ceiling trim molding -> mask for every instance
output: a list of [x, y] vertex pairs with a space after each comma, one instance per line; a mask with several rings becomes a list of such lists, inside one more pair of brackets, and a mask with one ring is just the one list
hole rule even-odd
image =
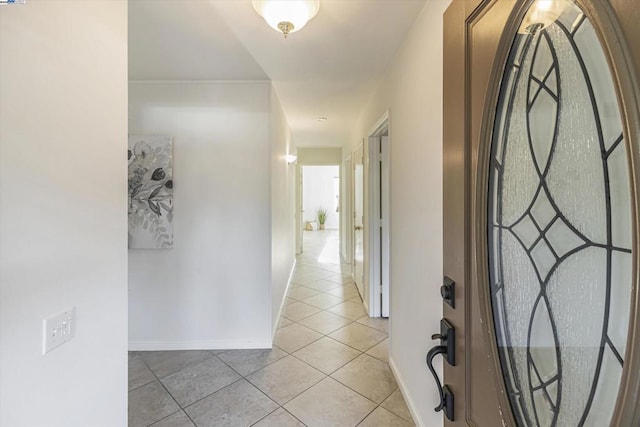
[[273, 81], [266, 79], [264, 80], [128, 80], [129, 84], [173, 84], [180, 85], [191, 84], [195, 85], [204, 84], [210, 85], [211, 84], [271, 84]]

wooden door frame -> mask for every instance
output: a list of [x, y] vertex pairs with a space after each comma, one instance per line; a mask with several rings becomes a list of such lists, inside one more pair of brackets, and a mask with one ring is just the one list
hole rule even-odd
[[[640, 408], [636, 405], [640, 397], [640, 299], [640, 275], [639, 268], [640, 240], [637, 235], [640, 230], [640, 91], [636, 74], [640, 69], [640, 28], [630, 23], [640, 18], [640, 7], [629, 10], [631, 6], [623, 0], [598, 1], [574, 0], [590, 20], [598, 35], [611, 70], [617, 92], [629, 162], [632, 208], [633, 242], [633, 282], [628, 342], [619, 394], [611, 426], [640, 425]], [[478, 170], [476, 177], [465, 176], [465, 205], [469, 206], [476, 219], [473, 223], [467, 220], [464, 233], [471, 238], [471, 244], [465, 257], [472, 263], [464, 282], [471, 283], [470, 278], [476, 279], [480, 290], [480, 309], [490, 367], [494, 379], [505, 425], [516, 425], [511, 410], [500, 366], [490, 299], [486, 227], [487, 213], [488, 158], [490, 154], [490, 142], [498, 97], [499, 87], [510, 48], [520, 22], [535, 0], [515, 0], [515, 5], [502, 34], [496, 55], [485, 100], [477, 162]], [[468, 26], [484, 8], [498, 0], [485, 0], [476, 8], [470, 8], [467, 0], [455, 0], [449, 16], [464, 17], [463, 41], [462, 52], [456, 44], [458, 59], [465, 65], [469, 60], [467, 42]], [[467, 119], [463, 130], [444, 127], [450, 137], [464, 137], [465, 164], [470, 161], [469, 140], [471, 133]], [[464, 88], [452, 88], [453, 100], [445, 99], [444, 103], [464, 101], [469, 98], [470, 76], [464, 72]], [[616, 16], [625, 21], [625, 34], [619, 25]], [[465, 369], [465, 382], [471, 374]], [[616, 15], [615, 10], [628, 12]], [[464, 117], [470, 117], [468, 108]], [[469, 186], [474, 179], [475, 187]]]

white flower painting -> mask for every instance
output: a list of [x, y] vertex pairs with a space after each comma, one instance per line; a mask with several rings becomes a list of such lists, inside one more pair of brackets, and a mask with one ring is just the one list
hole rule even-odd
[[128, 147], [128, 217], [129, 223], [128, 234], [129, 248], [138, 249], [158, 249], [173, 248], [173, 189], [172, 138], [167, 136], [130, 136]]

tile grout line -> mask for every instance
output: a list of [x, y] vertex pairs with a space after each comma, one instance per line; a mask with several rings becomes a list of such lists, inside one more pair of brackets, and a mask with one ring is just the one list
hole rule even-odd
[[[322, 310], [319, 312], [303, 318], [298, 321], [294, 321], [286, 318], [293, 323], [291, 324], [279, 329], [283, 329], [291, 326], [295, 324], [302, 327], [332, 339], [340, 343], [363, 353], [365, 353], [385, 340], [389, 338], [389, 333], [375, 328], [370, 327], [361, 323], [356, 320], [352, 320], [347, 318], [343, 318], [351, 322], [334, 330], [326, 334], [322, 332], [316, 330], [312, 328], [299, 323], [301, 321], [318, 314], [324, 312], [342, 317], [332, 312], [326, 310]], [[361, 325], [374, 331], [383, 333], [387, 336], [381, 340], [377, 342], [372, 346], [363, 351], [340, 341], [330, 336], [330, 335], [355, 323]], [[313, 341], [294, 351], [295, 352], [300, 350], [312, 344], [322, 338], [317, 338], [319, 339]], [[283, 314], [282, 318], [283, 317], [287, 318]]]
[[[287, 356], [290, 356], [304, 364], [323, 375], [323, 378], [322, 378], [305, 389], [298, 393], [290, 399], [285, 402], [281, 404], [270, 397], [261, 389], [249, 379], [245, 377], [245, 380], [276, 403], [277, 404], [285, 409], [284, 406], [285, 405], [293, 400], [329, 376], [323, 372], [305, 362], [301, 361], [290, 353], [287, 353]], [[258, 370], [253, 373], [258, 372], [266, 368], [266, 366]], [[286, 356], [278, 360], [278, 361], [283, 360]]]
[[267, 418], [272, 415], [280, 409], [281, 409], [299, 422], [305, 427], [307, 427], [307, 425], [305, 424], [294, 415], [288, 411], [284, 407], [279, 405], [276, 409], [263, 417], [254, 423], [249, 426], [251, 427], [255, 426], [259, 423]]
[[[326, 337], [357, 351], [361, 354], [342, 365], [326, 376], [332, 379], [352, 391], [376, 405], [371, 412], [370, 412], [363, 418], [359, 421], [357, 425], [361, 424], [366, 418], [374, 412], [377, 408], [381, 407], [386, 410], [404, 420], [405, 419], [392, 411], [381, 406], [389, 397], [399, 389], [397, 384], [393, 391], [379, 403], [376, 402], [345, 384], [332, 375], [350, 363], [363, 355], [366, 355], [376, 360], [386, 364], [388, 367], [388, 362], [366, 353], [376, 346], [389, 338], [389, 335], [387, 331], [383, 331], [358, 322], [361, 319], [367, 315], [365, 315], [355, 320], [347, 319], [352, 321], [351, 322], [327, 334], [323, 334], [323, 338]], [[380, 341], [376, 342], [373, 346], [364, 351], [355, 348], [328, 335], [333, 333], [353, 324], [353, 323], [357, 323], [367, 328], [380, 332], [385, 333], [386, 337]], [[329, 306], [327, 309], [321, 309], [322, 311], [303, 318], [297, 321], [289, 320], [293, 322], [293, 323], [322, 334], [323, 333], [298, 323], [302, 320], [323, 312], [334, 314], [340, 317], [343, 317], [328, 310]], [[294, 353], [303, 349], [322, 339], [321, 338], [310, 343], [295, 351]], [[313, 368], [313, 366], [300, 359], [294, 354], [290, 352], [290, 355]], [[300, 395], [305, 392], [300, 392], [296, 397]], [[283, 313], [282, 317], [286, 317]], [[343, 302], [349, 301], [347, 299]], [[305, 301], [298, 301], [301, 302]]]
[[144, 360], [142, 360], [142, 361], [145, 366], [151, 373], [154, 377], [154, 379], [146, 383], [139, 385], [132, 389], [128, 390], [128, 394], [145, 386], [152, 383], [152, 382], [156, 381], [157, 378], [152, 370], [149, 368]]
[[[209, 395], [210, 396], [218, 392], [243, 379], [253, 387], [278, 406], [275, 410], [266, 415], [262, 418], [251, 425], [253, 425], [259, 422], [263, 419], [267, 417], [280, 408], [288, 412], [284, 406], [284, 405], [297, 397], [309, 389], [306, 389], [300, 393], [295, 395], [294, 397], [283, 404], [282, 405], [271, 397], [259, 387], [255, 384], [249, 379], [247, 377], [266, 368], [271, 365], [283, 359], [288, 356], [291, 356], [295, 358], [293, 355], [280, 348], [280, 347], [275, 346], [287, 354], [287, 356], [285, 356], [268, 364], [263, 367], [252, 372], [244, 376], [238, 372], [231, 366], [223, 360], [220, 359], [222, 363], [223, 363], [236, 372], [241, 378], [235, 382]], [[324, 375], [324, 377], [320, 380], [309, 387], [310, 388], [314, 386], [325, 378], [329, 376], [315, 368], [303, 362], [310, 367]], [[291, 415], [298, 419], [292, 413]]]
[[[403, 420], [412, 423], [414, 420], [408, 420], [395, 412], [382, 406], [391, 396], [399, 390], [397, 382], [395, 388], [378, 403], [337, 379], [333, 375], [364, 355], [371, 359], [389, 366], [387, 361], [367, 353], [390, 338], [388, 330], [380, 329], [359, 321], [367, 317], [366, 313], [355, 319], [348, 318], [329, 310], [334, 307], [350, 302], [356, 304], [355, 298], [362, 300], [357, 289], [352, 282], [338, 282], [328, 278], [333, 276], [340, 277], [347, 280], [348, 276], [342, 273], [342, 262], [330, 264], [339, 271], [328, 270], [314, 266], [313, 262], [298, 259], [298, 266], [302, 267], [307, 273], [300, 273], [302, 277], [318, 275], [317, 279], [302, 283], [291, 280], [297, 287], [302, 287], [316, 293], [301, 300], [287, 295], [295, 288], [291, 287], [285, 296], [292, 301], [288, 305], [299, 302], [320, 311], [302, 317], [297, 320], [293, 320], [282, 314], [279, 320], [286, 319], [290, 324], [281, 328], [276, 331], [295, 325], [317, 334], [317, 338], [290, 352], [275, 344], [275, 338], [273, 347], [281, 350], [284, 356], [269, 362], [244, 376], [219, 356], [226, 352], [210, 352], [211, 356], [199, 361], [191, 362], [174, 372], [167, 374], [164, 378], [196, 364], [201, 363], [214, 357], [233, 372], [238, 375], [238, 379], [216, 391], [193, 402], [183, 408], [169, 391], [162, 381], [150, 367], [144, 358], [140, 357], [144, 365], [176, 404], [180, 409], [152, 423], [156, 424], [180, 412], [184, 412], [190, 422], [197, 426], [193, 419], [186, 413], [186, 409], [207, 398], [230, 387], [244, 379], [249, 384], [278, 407], [251, 424], [253, 426], [268, 418], [280, 409], [306, 427], [305, 423], [284, 407], [308, 391], [329, 378], [374, 405], [373, 409], [366, 414], [355, 425], [360, 425], [366, 420], [377, 410], [381, 408]], [[290, 356], [307, 367], [321, 374], [321, 378], [281, 404], [273, 399], [264, 391], [250, 381], [247, 377], [267, 368], [283, 359]], [[327, 337], [334, 342], [340, 344], [357, 353], [355, 357], [345, 362], [339, 362], [339, 366], [334, 369], [328, 374], [302, 359], [296, 353], [317, 343]], [[370, 330], [385, 334], [384, 338], [378, 341], [374, 339], [375, 343], [364, 350], [355, 347], [329, 335], [348, 327], [352, 327], [354, 322]], [[349, 322], [325, 333], [300, 323], [307, 319], [320, 314], [326, 314], [336, 316]], [[340, 299], [341, 302], [322, 308], [304, 301], [321, 296], [328, 296]], [[350, 298], [344, 298], [328, 292], [342, 288], [346, 289], [355, 288], [358, 294]], [[334, 282], [337, 286], [330, 289], [320, 290], [306, 286], [317, 281]], [[153, 382], [151, 381], [128, 391], [130, 393]], [[314, 253], [308, 251], [304, 253], [314, 257]], [[321, 325], [331, 321], [316, 323]], [[296, 269], [293, 274], [300, 271]], [[294, 343], [300, 340], [294, 339]]]
[[[233, 367], [215, 355], [214, 355], [218, 360], [229, 368], [240, 377], [238, 379], [211, 393], [197, 400], [181, 409], [184, 410], [209, 397], [243, 380], [247, 382], [252, 386], [265, 395], [265, 396], [278, 405], [280, 405], [276, 402], [267, 395], [244, 376], [233, 368]], [[198, 426], [194, 421], [194, 425]], [[265, 366], [269, 366], [270, 364]], [[257, 370], [253, 372], [257, 372]], [[251, 375], [253, 373], [247, 375]]]
[[[290, 355], [307, 347], [317, 342], [323, 338], [329, 338], [337, 342], [357, 351], [364, 354], [372, 348], [379, 344], [381, 342], [389, 337], [383, 339], [383, 340], [378, 342], [371, 347], [364, 351], [356, 348], [348, 344], [342, 342], [332, 337], [327, 334], [323, 334], [322, 332], [316, 331], [303, 325], [297, 325], [306, 328], [312, 331], [321, 335], [321, 337], [316, 339], [293, 351], [291, 353], [287, 352]], [[337, 330], [330, 332], [331, 334], [343, 328], [338, 328]], [[352, 321], [350, 324], [343, 326], [345, 327], [350, 325], [356, 321]], [[287, 326], [293, 326], [289, 325]]]
[[[309, 389], [314, 386], [325, 379], [330, 378], [352, 391], [360, 396], [376, 405], [374, 409], [363, 418], [358, 424], [362, 423], [365, 419], [392, 395], [398, 388], [397, 383], [396, 386], [390, 394], [383, 399], [381, 403], [378, 403], [365, 396], [356, 390], [345, 384], [338, 379], [332, 376], [334, 374], [339, 370], [363, 355], [366, 355], [376, 360], [386, 364], [388, 367], [388, 362], [383, 361], [373, 356], [366, 354], [366, 351], [368, 351], [386, 339], [388, 339], [388, 333], [379, 330], [366, 325], [360, 324], [363, 326], [373, 330], [385, 333], [387, 336], [382, 340], [378, 342], [371, 347], [364, 351], [355, 348], [335, 339], [327, 334], [322, 334], [324, 336], [308, 344], [293, 352], [288, 354], [305, 364], [314, 369], [319, 370], [303, 360], [300, 359], [293, 354], [294, 353], [303, 349], [309, 346], [323, 338], [326, 337], [357, 351], [360, 353], [359, 355], [347, 362], [339, 368], [334, 371], [330, 374], [326, 374], [325, 378], [324, 378], [310, 387]], [[350, 323], [340, 328], [335, 331], [329, 333], [333, 333], [337, 331], [354, 323], [360, 323], [353, 319]], [[308, 389], [303, 391], [298, 394], [293, 398], [287, 402], [285, 404], [290, 402], [308, 390]], [[292, 322], [297, 325], [299, 321], [293, 321]], [[306, 328], [316, 332], [321, 333], [310, 328]], [[324, 312], [333, 313], [325, 310], [320, 311]], [[299, 326], [306, 327], [306, 326], [299, 324]], [[391, 411], [390, 412], [397, 416], [399, 416]], [[304, 320], [304, 318], [299, 320]], [[309, 317], [314, 316], [310, 315]]]
[[[203, 397], [194, 401], [183, 407], [177, 400], [164, 384], [162, 381], [149, 366], [149, 369], [154, 375], [165, 390], [176, 403], [181, 410], [169, 415], [170, 416], [178, 412], [182, 411], [196, 427], [199, 427], [187, 412], [186, 409], [220, 391], [225, 389], [245, 378], [221, 359], [210, 350], [206, 350], [211, 352], [211, 356], [197, 362], [190, 362], [182, 368], [161, 378], [165, 378], [179, 372], [191, 366], [193, 366], [208, 360], [215, 358], [230, 369], [240, 377], [238, 379], [211, 393], [210, 393]], [[158, 419], [154, 424], [160, 421]]]
[[[333, 333], [354, 323], [358, 323], [357, 320], [365, 316], [358, 317], [360, 318], [354, 320], [341, 316], [326, 309], [320, 309], [321, 311], [302, 318], [296, 321], [286, 318], [285, 313], [281, 316], [297, 325], [305, 328], [322, 335], [321, 337], [303, 346], [288, 354], [306, 365], [320, 372], [324, 375], [324, 378], [314, 384], [305, 390], [304, 390], [299, 393], [294, 397], [288, 401], [283, 404], [284, 405], [290, 402], [307, 391], [314, 386], [325, 380], [326, 378], [330, 378], [335, 381], [342, 385], [351, 390], [363, 398], [371, 402], [375, 405], [378, 405], [373, 409], [375, 410], [379, 404], [346, 385], [341, 382], [331, 375], [341, 369], [345, 366], [361, 356], [366, 353], [349, 345], [335, 339], [327, 334], [320, 332], [299, 323], [300, 321], [313, 316], [320, 313], [324, 312], [332, 314], [350, 321], [350, 323], [328, 333]], [[294, 355], [294, 353], [303, 349], [317, 342], [325, 337], [333, 340], [354, 350], [359, 352], [358, 356], [355, 357], [341, 366], [335, 370], [330, 374], [326, 374], [303, 360]], [[387, 335], [383, 340], [378, 342], [368, 349], [365, 351], [367, 351], [374, 347], [381, 342], [388, 338], [388, 333], [384, 333]], [[360, 324], [363, 326], [379, 332], [385, 332]], [[396, 387], [389, 396], [385, 397], [385, 400], [398, 388]], [[366, 355], [377, 360], [379, 359], [372, 357], [374, 356]], [[285, 328], [292, 325], [290, 325], [283, 327]], [[293, 279], [291, 283], [295, 283]], [[305, 285], [299, 284], [303, 287]], [[323, 293], [322, 290], [318, 292]], [[363, 418], [360, 422], [361, 422], [365, 419]], [[289, 297], [287, 294], [285, 297]], [[296, 300], [300, 302], [305, 302]], [[346, 299], [343, 303], [347, 301]], [[339, 303], [338, 305], [343, 304]]]
[[378, 405], [372, 409], [369, 413], [356, 424], [356, 427], [362, 424], [374, 411], [380, 407], [380, 405]]
[[351, 362], [359, 357], [364, 353], [360, 352], [357, 356], [352, 359], [348, 360], [348, 361], [341, 365], [333, 371], [331, 373], [327, 374], [325, 372], [321, 371], [317, 368], [314, 367], [305, 361], [301, 359], [294, 354], [290, 354], [291, 356], [304, 363], [310, 366], [326, 375], [326, 376], [331, 377], [331, 375], [339, 370]]
[[[365, 353], [385, 340], [389, 338], [388, 332], [382, 331], [378, 329], [370, 327], [359, 322], [357, 320], [362, 319], [352, 320], [347, 318], [343, 318], [351, 322], [338, 328], [328, 333], [324, 333], [299, 323], [300, 321], [321, 313], [324, 312], [342, 317], [332, 312], [326, 310], [322, 310], [319, 312], [303, 318], [298, 321], [296, 321], [286, 318], [293, 323], [280, 329], [286, 328], [295, 324], [319, 334], [323, 335], [322, 337], [317, 339], [290, 353], [286, 352], [292, 355], [296, 352], [318, 341], [324, 337], [329, 338], [362, 353]], [[329, 335], [353, 324], [353, 323], [357, 323], [374, 331], [385, 333], [386, 337], [376, 343], [372, 346], [363, 351], [348, 344], [334, 338]], [[381, 360], [374, 356], [368, 355], [379, 360]], [[388, 364], [388, 362], [383, 361], [383, 362]], [[283, 315], [282, 317], [287, 318]]]
[[[389, 409], [382, 407], [382, 404], [394, 393], [398, 390], [397, 386], [380, 404], [363, 395], [338, 379], [333, 377], [332, 375], [346, 365], [365, 354], [370, 357], [379, 360], [373, 356], [369, 355], [362, 351], [341, 343], [342, 344], [359, 352], [359, 355], [342, 365], [330, 374], [326, 374], [313, 366], [295, 356], [293, 353], [289, 353], [282, 349], [282, 351], [322, 374], [323, 378], [303, 390], [290, 399], [283, 403], [282, 405], [274, 400], [246, 377], [267, 367], [283, 358], [277, 360], [268, 364], [263, 367], [244, 376], [241, 374], [230, 365], [215, 354], [198, 362], [192, 362], [188, 364], [183, 368], [167, 375], [165, 377], [173, 374], [192, 365], [206, 361], [214, 357], [234, 372], [240, 377], [235, 381], [218, 390], [207, 395], [183, 407], [176, 401], [174, 397], [156, 374], [148, 365], [143, 358], [143, 362], [165, 390], [175, 402], [180, 409], [154, 422], [151, 426], [179, 412], [184, 412], [188, 419], [197, 427], [196, 423], [186, 411], [186, 409], [207, 398], [235, 384], [243, 379], [250, 384], [271, 401], [275, 403], [278, 407], [264, 417], [255, 422], [257, 423], [281, 408], [288, 413], [301, 422], [297, 417], [289, 412], [284, 406], [321, 382], [329, 378], [337, 382], [377, 406], [365, 416], [358, 424], [362, 422], [374, 411], [380, 406], [384, 409], [404, 420], [407, 420], [398, 414]], [[326, 335], [322, 337], [333, 338]], [[335, 342], [340, 342], [334, 339]]]
[[[190, 419], [192, 418], [189, 415], [186, 411], [186, 409], [191, 407], [198, 403], [227, 388], [239, 382], [245, 378], [241, 377], [217, 390], [213, 392], [208, 394], [202, 398], [198, 399], [182, 408], [181, 406], [181, 408]], [[197, 425], [193, 420], [192, 421], [197, 427]]]
[[[170, 392], [155, 372], [148, 364], [146, 360], [142, 356], [141, 358], [143, 362], [151, 372], [154, 376], [158, 382], [165, 391], [174, 402], [178, 406], [179, 410], [172, 413], [163, 418], [152, 423], [147, 425], [150, 426], [166, 418], [175, 414], [176, 413], [181, 411], [185, 413], [185, 414], [195, 426], [196, 425], [191, 418], [177, 401], [176, 399]], [[174, 373], [166, 375], [172, 375]]]

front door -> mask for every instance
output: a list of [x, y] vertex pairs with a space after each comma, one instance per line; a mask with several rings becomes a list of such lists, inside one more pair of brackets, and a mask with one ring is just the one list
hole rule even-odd
[[635, 70], [640, 71], [640, 5], [630, 0], [455, 0], [445, 14], [444, 81], [444, 275], [455, 284], [455, 307], [444, 304], [443, 315], [456, 330], [455, 366], [444, 363], [444, 382], [455, 398], [451, 419], [445, 419], [445, 426], [640, 426], [640, 409], [636, 408], [640, 390], [640, 345], [635, 337], [638, 320], [638, 179], [636, 170], [640, 145], [639, 94]]

